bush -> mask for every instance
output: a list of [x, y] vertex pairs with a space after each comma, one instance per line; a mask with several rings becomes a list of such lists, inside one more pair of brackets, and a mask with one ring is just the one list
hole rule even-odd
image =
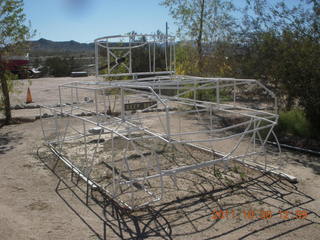
[[310, 137], [312, 136], [311, 125], [309, 121], [307, 120], [306, 115], [301, 109], [293, 109], [293, 110], [285, 112], [281, 112], [280, 114], [279, 123], [277, 129], [280, 134], [290, 135], [294, 135], [302, 137]]
[[71, 72], [76, 70], [79, 69], [79, 64], [73, 57], [69, 58], [52, 57], [54, 58], [49, 58], [45, 61], [44, 68], [44, 72], [50, 75], [52, 75], [56, 77], [61, 77], [70, 76]]

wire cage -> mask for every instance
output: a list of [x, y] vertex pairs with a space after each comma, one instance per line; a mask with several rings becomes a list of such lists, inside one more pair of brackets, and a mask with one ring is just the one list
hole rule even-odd
[[[128, 80], [87, 83], [75, 82], [59, 86], [59, 108], [42, 107], [42, 126], [44, 138], [47, 144], [58, 157], [79, 176], [95, 189], [97, 188], [122, 206], [131, 209], [137, 209], [160, 200], [166, 196], [166, 186], [173, 186], [177, 184], [176, 175], [195, 170], [205, 168], [218, 164], [227, 167], [231, 160], [246, 164], [251, 162], [265, 170], [279, 168], [279, 155], [281, 151], [278, 143], [278, 150], [268, 148], [266, 144], [271, 137], [277, 142], [276, 136], [273, 130], [278, 120], [276, 95], [255, 79], [209, 78], [173, 75], [170, 71], [165, 71], [167, 75], [155, 75], [154, 67], [150, 72], [143, 73], [144, 78], [135, 78]], [[120, 75], [127, 74], [136, 76], [129, 66], [127, 73], [119, 73]], [[124, 45], [126, 52], [129, 43]], [[110, 67], [108, 74], [113, 74]], [[100, 60], [96, 59], [98, 66]], [[99, 68], [97, 74], [100, 75]]]
[[146, 35], [136, 34], [130, 34], [128, 35], [120, 35], [103, 37], [95, 39], [95, 58], [96, 76], [113, 77], [128, 77], [137, 78], [143, 76], [148, 76], [152, 75], [154, 76], [174, 74], [175, 70], [175, 37], [161, 34]]

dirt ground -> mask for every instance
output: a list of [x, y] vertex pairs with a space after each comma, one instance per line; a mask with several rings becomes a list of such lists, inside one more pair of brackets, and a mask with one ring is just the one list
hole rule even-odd
[[[32, 121], [21, 124], [7, 126], [0, 128], [0, 235], [0, 239], [99, 239], [96, 233], [103, 235], [103, 226], [101, 218], [106, 219], [106, 239], [303, 239], [319, 239], [320, 231], [320, 158], [313, 156], [284, 150], [282, 157], [287, 164], [283, 171], [298, 178], [298, 184], [293, 184], [278, 177], [264, 174], [234, 165], [228, 171], [209, 168], [177, 176], [177, 186], [169, 185], [165, 189], [170, 196], [148, 208], [134, 212], [126, 212], [109, 202], [101, 208], [98, 201], [89, 200], [89, 205], [99, 216], [94, 215], [81, 200], [85, 202], [84, 194], [78, 189], [84, 184], [69, 181], [70, 174], [53, 156], [46, 148], [42, 147], [42, 134], [39, 120], [34, 120], [34, 115], [39, 114], [37, 108], [32, 110], [13, 110], [13, 117], [29, 117]], [[57, 104], [58, 85], [73, 81], [95, 81], [93, 77], [86, 78], [47, 78], [32, 80], [31, 89], [34, 104]], [[12, 99], [13, 104], [20, 104], [25, 100], [28, 81], [20, 81], [19, 87], [22, 91], [14, 95]], [[62, 182], [45, 166], [44, 162], [54, 169], [56, 173], [67, 182]], [[73, 193], [66, 187], [66, 183], [70, 185]], [[78, 199], [75, 194], [82, 197]]]

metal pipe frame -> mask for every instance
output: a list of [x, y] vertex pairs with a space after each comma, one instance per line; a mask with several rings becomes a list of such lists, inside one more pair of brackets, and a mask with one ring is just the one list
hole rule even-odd
[[[96, 67], [96, 76], [118, 77], [133, 76], [133, 80], [119, 80], [104, 82], [75, 82], [59, 85], [59, 108], [42, 107], [39, 114], [48, 113], [51, 118], [41, 117], [41, 125], [45, 142], [58, 157], [76, 174], [92, 187], [98, 188], [119, 204], [130, 209], [140, 208], [160, 200], [164, 197], [164, 177], [170, 177], [175, 185], [176, 174], [211, 166], [221, 163], [226, 165], [231, 161], [237, 161], [244, 164], [252, 159], [266, 169], [271, 169], [267, 157], [266, 143], [271, 135], [275, 137], [278, 148], [276, 154], [281, 155], [281, 149], [273, 130], [278, 120], [276, 95], [256, 79], [210, 78], [174, 75], [175, 65], [175, 50], [174, 37], [169, 36], [162, 39], [155, 35], [118, 35], [95, 39]], [[191, 147], [208, 153], [208, 158], [203, 161], [185, 162], [176, 166], [161, 160], [158, 147], [162, 144], [176, 149], [180, 146]], [[136, 73], [132, 71], [132, 49], [148, 46], [149, 72]], [[110, 66], [111, 57], [117, 60], [116, 50], [125, 50], [125, 56], [129, 58], [129, 66], [125, 65], [127, 73], [112, 73], [114, 67]], [[156, 72], [155, 44], [161, 44], [169, 39], [165, 45], [166, 71]], [[258, 99], [266, 101], [264, 108], [257, 109], [249, 105], [241, 98], [248, 95], [247, 89], [260, 90]], [[111, 172], [111, 177], [98, 185], [93, 176], [97, 166], [101, 162], [107, 165]], [[99, 51], [101, 47], [107, 49], [107, 59], [108, 73], [103, 75], [99, 74]], [[153, 103], [133, 111], [126, 110], [125, 104], [147, 102]], [[218, 118], [232, 117], [240, 121], [221, 126], [217, 123]], [[210, 99], [197, 100], [203, 91], [210, 92]], [[123, 46], [116, 46], [112, 43], [122, 38]], [[195, 128], [191, 129], [185, 124], [188, 120]], [[143, 37], [145, 42], [135, 41], [136, 37]], [[158, 186], [154, 189], [150, 187], [150, 181]], [[133, 156], [138, 157], [139, 163], [132, 161]], [[123, 148], [120, 152], [117, 140]], [[282, 162], [276, 162], [280, 168]]]
[[[139, 34], [119, 35], [103, 37], [95, 39], [95, 58], [96, 76], [105, 77], [123, 77], [130, 76], [134, 79], [138, 78], [138, 76], [155, 75], [172, 75], [175, 71], [175, 57], [173, 56], [172, 46], [174, 46], [175, 40], [175, 36], [164, 36], [153, 34], [147, 34], [145, 35]], [[137, 48], [147, 47], [149, 56], [145, 61], [149, 61], [149, 72], [132, 72], [132, 50]], [[156, 45], [161, 46], [165, 54], [164, 55], [165, 66], [162, 66], [163, 70], [157, 70], [155, 69], [161, 67], [156, 64]], [[107, 68], [107, 73], [102, 74], [99, 70], [99, 65], [100, 67], [102, 58], [106, 60]], [[100, 48], [106, 49], [107, 55], [106, 57], [101, 57], [99, 49]], [[128, 66], [125, 62], [118, 63], [118, 58], [124, 58], [129, 57]], [[119, 73], [114, 71], [120, 66], [124, 66], [127, 71]], [[111, 68], [110, 63], [115, 61], [115, 63]], [[138, 38], [144, 39], [142, 41], [136, 40]], [[125, 51], [125, 53], [121, 53], [121, 51]]]
[[[73, 169], [82, 169], [83, 175], [89, 178], [93, 168], [97, 150], [97, 146], [92, 157], [88, 158], [88, 138], [96, 135], [88, 133], [89, 125], [98, 127], [104, 130], [98, 136], [98, 146], [101, 139], [105, 138], [109, 135], [118, 136], [129, 144], [147, 164], [157, 158], [147, 157], [133, 143], [143, 139], [157, 140], [172, 145], [189, 145], [196, 146], [200, 149], [209, 145], [213, 146], [217, 143], [227, 140], [233, 139], [234, 145], [228, 153], [220, 153], [219, 158], [180, 167], [164, 168], [160, 162], [156, 160], [157, 172], [151, 175], [147, 173], [150, 169], [144, 169], [142, 176], [133, 178], [130, 162], [125, 155], [122, 159], [130, 177], [120, 180], [113, 168], [112, 184], [114, 190], [105, 189], [106, 193], [125, 207], [133, 209], [145, 206], [161, 199], [163, 195], [163, 185], [159, 194], [153, 194], [146, 187], [143, 191], [152, 196], [152, 200], [136, 205], [134, 191], [132, 191], [130, 201], [124, 201], [118, 197], [122, 194], [117, 190], [123, 186], [130, 186], [135, 189], [134, 184], [140, 182], [146, 182], [152, 179], [158, 179], [161, 183], [164, 176], [174, 176], [179, 173], [210, 166], [219, 163], [224, 163], [236, 159], [242, 159], [262, 155], [265, 143], [270, 134], [274, 134], [273, 129], [277, 122], [278, 117], [276, 113], [253, 109], [242, 106], [237, 101], [235, 92], [232, 92], [232, 104], [222, 103], [221, 99], [214, 102], [196, 100], [184, 97], [191, 92], [198, 92], [204, 90], [221, 91], [226, 88], [237, 86], [261, 86], [256, 80], [246, 79], [197, 78], [185, 76], [173, 76], [173, 81], [166, 77], [154, 79], [150, 78], [144, 81], [140, 79], [128, 81], [117, 81], [105, 83], [84, 83], [76, 82], [60, 85], [60, 109], [55, 109], [46, 107], [41, 110], [48, 109], [54, 117], [55, 124], [54, 139], [48, 139], [46, 131], [43, 123], [43, 132], [49, 146], [56, 152], [60, 152], [63, 145], [81, 138], [85, 157], [80, 167], [75, 165]], [[190, 114], [200, 121], [205, 122], [200, 115], [205, 115], [212, 122], [214, 111], [230, 114], [236, 114], [244, 117], [248, 120], [228, 126], [203, 130], [189, 131], [180, 126], [178, 131], [171, 123], [171, 119], [176, 118], [180, 119], [185, 115]], [[145, 99], [158, 101], [156, 108], [147, 107], [131, 115], [123, 108], [127, 101], [138, 101]], [[106, 105], [105, 101], [113, 91], [121, 96], [114, 100], [120, 112], [120, 117], [113, 116], [105, 111]], [[247, 151], [242, 154], [235, 154], [241, 143], [252, 134], [251, 141], [256, 150]], [[58, 126], [63, 119], [72, 119], [67, 122], [77, 119], [82, 122], [83, 129], [69, 133], [73, 127], [68, 125]], [[152, 119], [158, 120], [163, 129], [159, 132], [145, 126], [144, 121]], [[93, 97], [92, 102], [78, 101], [80, 92], [84, 91]], [[258, 134], [263, 130], [267, 130], [268, 134], [265, 140]], [[176, 91], [177, 95], [171, 96], [165, 95], [165, 90]], [[234, 134], [233, 130], [242, 127], [246, 128], [241, 132]], [[63, 100], [65, 99], [78, 100], [67, 105]], [[181, 105], [181, 110], [171, 108], [172, 105]], [[212, 135], [224, 133], [224, 136], [208, 137]], [[67, 159], [69, 166], [72, 161], [64, 155], [63, 159]], [[272, 101], [275, 96], [266, 91]], [[78, 116], [79, 111], [85, 112], [84, 116]], [[256, 144], [260, 141], [260, 149], [256, 149]], [[71, 96], [66, 97], [62, 94], [68, 92]], [[156, 154], [156, 146], [153, 150], [151, 155]], [[140, 136], [131, 135], [138, 131]], [[94, 183], [93, 187], [97, 185], [103, 189], [99, 184]], [[222, 97], [216, 93], [216, 98]], [[161, 96], [156, 93], [162, 91]], [[67, 92], [63, 89], [72, 89]], [[114, 148], [109, 150], [114, 153]], [[218, 152], [212, 149], [212, 153]], [[264, 125], [260, 124], [263, 120]], [[200, 136], [209, 136], [204, 138]]]

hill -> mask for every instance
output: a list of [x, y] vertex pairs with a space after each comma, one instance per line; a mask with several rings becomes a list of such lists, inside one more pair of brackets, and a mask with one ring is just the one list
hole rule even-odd
[[31, 41], [30, 44], [31, 48], [30, 53], [33, 56], [60, 55], [63, 54], [79, 54], [90, 55], [94, 53], [94, 43], [80, 43], [72, 40], [70, 41], [53, 41], [42, 38], [36, 41]]

